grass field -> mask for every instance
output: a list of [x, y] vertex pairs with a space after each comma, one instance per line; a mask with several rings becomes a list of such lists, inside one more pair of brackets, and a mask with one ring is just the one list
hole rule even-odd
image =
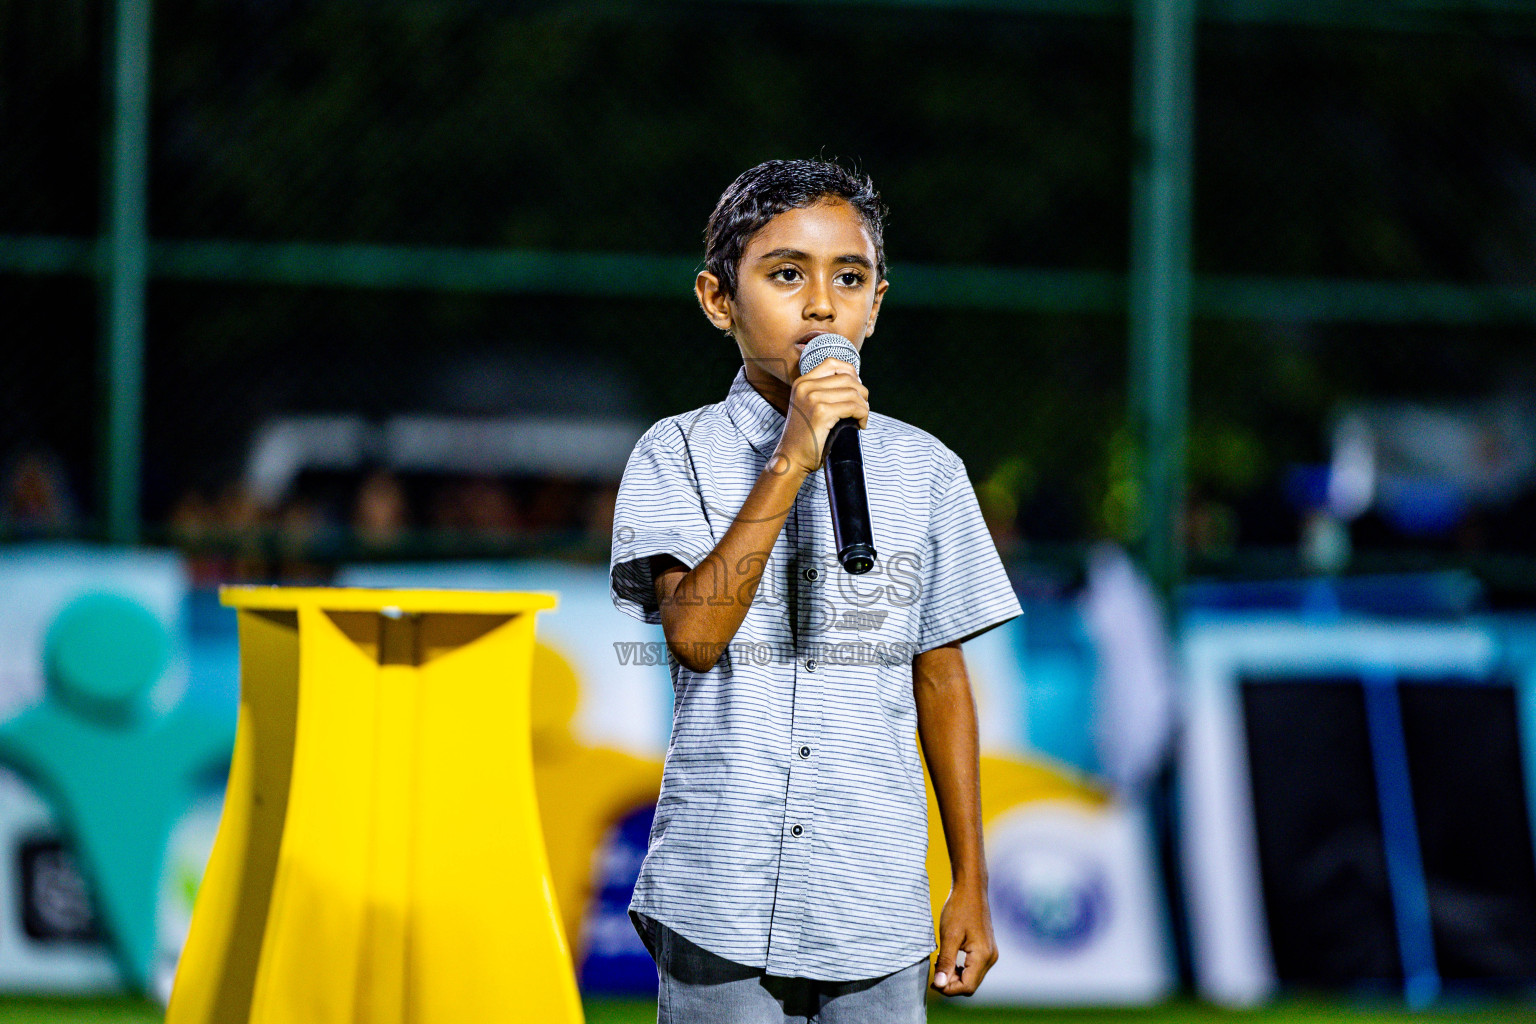
[[[1536, 1024], [1536, 1003], [1473, 1004], [1414, 1012], [1387, 1005], [1291, 1001], [1253, 1011], [1227, 1011], [1188, 1001], [1147, 1010], [1001, 1010], [982, 1007], [930, 1006], [930, 1020], [936, 1023], [971, 1021], [977, 1024]], [[159, 1006], [139, 1001], [116, 999], [28, 999], [0, 997], [0, 1024], [160, 1024], [162, 1016]], [[654, 1002], [592, 1001], [587, 1004], [587, 1024], [651, 1024], [655, 1019]], [[485, 1022], [481, 1024], [526, 1024], [521, 1022]]]

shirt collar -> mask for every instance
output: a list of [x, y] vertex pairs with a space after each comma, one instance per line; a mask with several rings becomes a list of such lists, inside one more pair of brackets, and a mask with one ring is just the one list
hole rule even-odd
[[765, 456], [771, 456], [782, 433], [785, 417], [760, 395], [747, 379], [744, 367], [737, 372], [724, 403], [728, 416], [756, 451]]

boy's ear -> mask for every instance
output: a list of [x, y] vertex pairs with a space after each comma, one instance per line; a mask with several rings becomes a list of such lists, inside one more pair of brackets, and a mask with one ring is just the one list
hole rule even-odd
[[864, 334], [866, 338], [873, 334], [878, 315], [884, 295], [889, 285], [889, 281], [887, 277], [881, 280], [877, 285], [871, 311], [868, 317]]
[[711, 271], [702, 271], [696, 276], [695, 293], [701, 309], [706, 317], [717, 329], [729, 332], [733, 324], [730, 298], [724, 291], [718, 278]]

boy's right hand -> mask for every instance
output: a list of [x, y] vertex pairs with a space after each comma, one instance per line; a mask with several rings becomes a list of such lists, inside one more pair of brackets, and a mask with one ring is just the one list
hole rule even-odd
[[834, 358], [830, 358], [792, 382], [788, 412], [775, 455], [787, 458], [791, 467], [809, 474], [821, 466], [829, 432], [841, 419], [855, 419], [861, 429], [866, 426], [869, 412], [868, 389], [860, 382], [854, 366]]

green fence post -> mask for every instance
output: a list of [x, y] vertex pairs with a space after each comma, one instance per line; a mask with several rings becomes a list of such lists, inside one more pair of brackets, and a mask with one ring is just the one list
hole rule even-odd
[[148, 253], [147, 222], [149, 71], [151, 48], [151, 0], [116, 0], [114, 13], [110, 101], [111, 141], [108, 149], [104, 197], [106, 232], [100, 251], [103, 304], [102, 374], [105, 393], [101, 475], [104, 516], [108, 540], [121, 544], [138, 540], [140, 511], [140, 452], [142, 432], [144, 324]]
[[1161, 593], [1170, 598], [1181, 577], [1183, 563], [1182, 520], [1187, 415], [1189, 322], [1191, 286], [1190, 247], [1192, 197], [1195, 0], [1136, 0], [1133, 115], [1136, 140], [1133, 174], [1132, 244], [1130, 260], [1129, 307], [1131, 411], [1141, 459], [1141, 550], [1143, 564]]

